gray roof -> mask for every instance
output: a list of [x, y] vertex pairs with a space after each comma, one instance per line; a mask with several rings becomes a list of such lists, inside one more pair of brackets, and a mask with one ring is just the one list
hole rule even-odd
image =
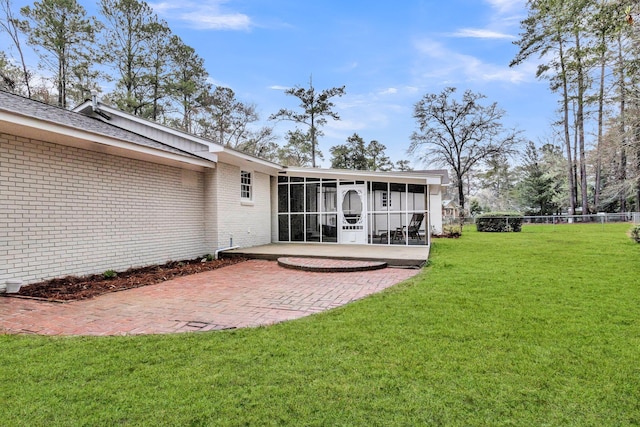
[[201, 160], [204, 158], [188, 152], [181, 150], [126, 130], [117, 127], [97, 119], [78, 113], [13, 94], [0, 90], [0, 110], [6, 111], [52, 123], [66, 126], [88, 132], [118, 139], [127, 142], [167, 152]]

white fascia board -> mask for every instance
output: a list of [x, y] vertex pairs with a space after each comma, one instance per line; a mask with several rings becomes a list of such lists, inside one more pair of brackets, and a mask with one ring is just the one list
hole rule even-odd
[[266, 160], [231, 149], [225, 147], [223, 152], [218, 154], [220, 161], [226, 163], [242, 167], [248, 166], [249, 167], [267, 174], [275, 175], [280, 171], [284, 169], [282, 166], [276, 163]]
[[394, 171], [385, 172], [383, 171], [367, 171], [357, 170], [335, 169], [306, 168], [294, 167], [287, 167], [278, 173], [282, 176], [289, 175], [293, 176], [320, 177], [360, 180], [373, 180], [395, 182], [400, 182], [435, 185], [441, 185], [441, 175], [434, 175], [417, 173]]
[[[2, 132], [8, 133], [27, 138], [88, 149], [92, 151], [110, 153], [141, 159], [165, 163], [169, 162], [185, 164], [200, 168], [214, 168], [216, 164], [205, 159], [201, 160], [190, 156], [182, 156], [178, 154], [164, 151], [121, 140], [116, 138], [79, 129], [26, 116], [0, 111], [0, 120]], [[111, 147], [120, 150], [116, 153], [106, 147]], [[134, 156], [126, 156], [126, 152], [138, 154]]]

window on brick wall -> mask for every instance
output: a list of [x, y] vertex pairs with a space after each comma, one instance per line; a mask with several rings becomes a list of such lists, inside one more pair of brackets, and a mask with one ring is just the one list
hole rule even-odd
[[245, 171], [241, 171], [241, 198], [245, 200], [252, 200], [252, 176], [251, 172]]

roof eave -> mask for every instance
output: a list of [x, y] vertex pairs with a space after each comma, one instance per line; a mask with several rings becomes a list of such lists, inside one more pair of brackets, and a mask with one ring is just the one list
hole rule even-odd
[[418, 173], [414, 172], [392, 171], [371, 171], [359, 170], [337, 169], [311, 168], [296, 167], [286, 167], [278, 174], [291, 174], [309, 176], [323, 176], [335, 178], [346, 178], [367, 180], [376, 179], [383, 181], [422, 182], [431, 185], [442, 185], [442, 176], [437, 174]]
[[[144, 125], [166, 133], [198, 143], [207, 146], [210, 153], [216, 153], [224, 151], [224, 147], [214, 142], [189, 133], [154, 122], [114, 108], [100, 102], [98, 102], [97, 107], [98, 110], [106, 113], [128, 119], [136, 123]], [[87, 115], [91, 115], [95, 112], [91, 101], [86, 101], [72, 110]]]
[[91, 151], [107, 153], [165, 164], [179, 164], [193, 169], [212, 168], [216, 166], [214, 162], [204, 159], [200, 159], [190, 155], [186, 156], [136, 144], [113, 137], [80, 129], [70, 126], [12, 112], [0, 110], [0, 122], [3, 132], [26, 138], [86, 149]]

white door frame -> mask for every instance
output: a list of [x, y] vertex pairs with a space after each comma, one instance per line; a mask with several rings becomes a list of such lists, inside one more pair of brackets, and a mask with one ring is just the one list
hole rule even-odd
[[[338, 242], [342, 244], [368, 244], [367, 211], [367, 188], [366, 184], [348, 184], [346, 185], [339, 185], [338, 190], [338, 198], [337, 203], [339, 232]], [[343, 209], [344, 196], [351, 191], [355, 191], [360, 197], [362, 205], [362, 211], [359, 218], [356, 222], [349, 222], [345, 216]]]

